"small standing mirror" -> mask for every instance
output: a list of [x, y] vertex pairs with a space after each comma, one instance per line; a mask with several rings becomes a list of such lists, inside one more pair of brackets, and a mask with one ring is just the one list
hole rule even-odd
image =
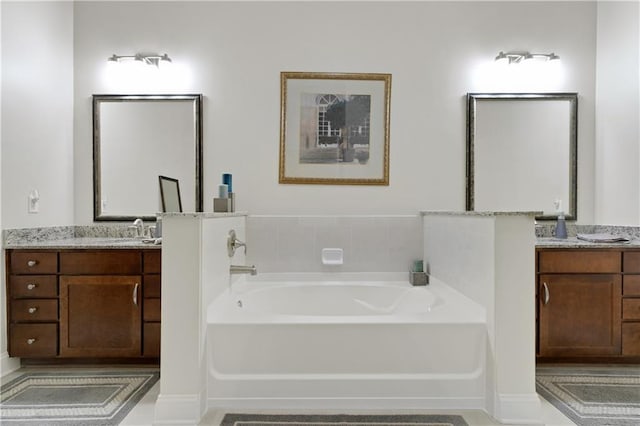
[[178, 179], [176, 179], [164, 176], [159, 176], [159, 180], [162, 208], [162, 212], [182, 212], [182, 206]]

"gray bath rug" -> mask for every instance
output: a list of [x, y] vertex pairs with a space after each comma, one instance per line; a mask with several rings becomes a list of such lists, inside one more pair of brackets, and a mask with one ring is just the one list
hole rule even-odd
[[2, 385], [0, 400], [0, 423], [10, 425], [73, 425], [96, 426], [118, 425], [122, 420], [159, 378], [158, 370], [129, 370], [102, 372], [83, 372], [75, 371], [53, 372], [27, 372]]
[[462, 416], [454, 415], [270, 415], [248, 414], [226, 414], [222, 421], [221, 426], [304, 426], [308, 425], [319, 426], [380, 426], [384, 425], [395, 426], [469, 426]]
[[605, 426], [609, 425], [624, 426], [640, 426], [640, 368], [632, 366], [603, 367], [599, 366], [559, 367], [549, 367], [543, 366], [537, 368], [536, 377], [536, 384], [537, 392], [575, 423], [580, 426]]

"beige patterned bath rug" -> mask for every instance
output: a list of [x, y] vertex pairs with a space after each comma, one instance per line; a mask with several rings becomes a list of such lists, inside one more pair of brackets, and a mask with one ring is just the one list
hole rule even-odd
[[54, 372], [27, 372], [2, 385], [0, 401], [0, 423], [8, 425], [66, 425], [101, 426], [118, 425], [122, 420], [159, 378], [157, 369], [89, 372], [74, 371]]

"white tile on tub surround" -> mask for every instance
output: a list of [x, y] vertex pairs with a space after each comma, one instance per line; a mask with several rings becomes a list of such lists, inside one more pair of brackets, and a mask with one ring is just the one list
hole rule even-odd
[[277, 271], [300, 272], [314, 271], [315, 262], [313, 260], [315, 233], [315, 227], [309, 223], [301, 223], [298, 217], [291, 217], [277, 222]]
[[[248, 216], [247, 221], [247, 238], [249, 243], [248, 258], [249, 263], [255, 264], [261, 272], [394, 272], [407, 271], [412, 261], [422, 257], [423, 242], [422, 221], [419, 215], [411, 216]], [[343, 248], [345, 263], [339, 266], [328, 266], [321, 263], [321, 248]]]

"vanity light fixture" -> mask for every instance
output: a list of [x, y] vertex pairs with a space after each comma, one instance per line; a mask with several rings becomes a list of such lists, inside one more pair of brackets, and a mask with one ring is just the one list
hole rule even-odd
[[524, 61], [535, 60], [540, 60], [549, 61], [558, 60], [561, 58], [554, 53], [532, 53], [524, 51], [506, 52], [500, 51], [496, 57], [495, 56], [495, 61], [499, 63], [510, 64], [516, 64], [520, 63]]
[[136, 61], [137, 63], [149, 65], [159, 68], [162, 66], [167, 65], [172, 63], [172, 61], [166, 53], [162, 55], [150, 54], [118, 55], [114, 54], [107, 59], [109, 63], [118, 63], [126, 61]]

